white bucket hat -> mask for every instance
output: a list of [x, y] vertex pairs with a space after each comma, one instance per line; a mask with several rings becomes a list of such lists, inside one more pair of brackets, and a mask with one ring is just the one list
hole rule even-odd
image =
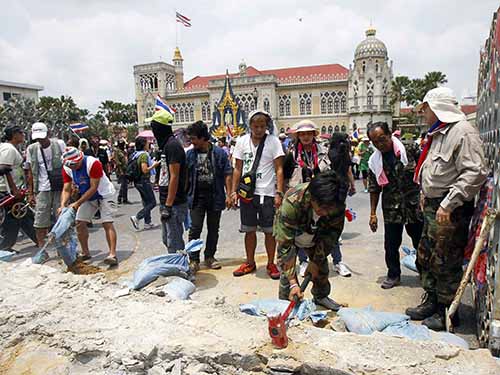
[[318, 127], [313, 121], [309, 120], [305, 119], [307, 120], [302, 120], [293, 125], [292, 132], [294, 134], [301, 132], [307, 132], [311, 131], [315, 132], [316, 137], [319, 133]]
[[467, 119], [465, 115], [460, 109], [456, 97], [450, 88], [442, 87], [438, 87], [428, 91], [423, 100], [422, 103], [417, 106], [417, 111], [421, 110], [424, 103], [427, 103], [440, 121], [444, 123], [453, 123]]

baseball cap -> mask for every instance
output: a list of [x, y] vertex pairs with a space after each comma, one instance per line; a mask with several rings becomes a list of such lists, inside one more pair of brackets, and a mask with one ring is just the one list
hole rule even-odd
[[47, 136], [48, 131], [47, 127], [44, 123], [40, 122], [37, 122], [32, 125], [32, 132], [31, 132], [33, 140], [42, 139], [46, 138]]
[[169, 112], [163, 109], [161, 109], [157, 111], [150, 117], [145, 119], [146, 122], [150, 122], [154, 121], [163, 125], [171, 125], [171, 122], [172, 124], [174, 119], [173, 116]]

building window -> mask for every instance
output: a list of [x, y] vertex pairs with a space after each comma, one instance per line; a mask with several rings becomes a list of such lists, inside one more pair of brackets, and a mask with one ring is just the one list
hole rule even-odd
[[321, 114], [326, 114], [327, 112], [326, 102], [326, 98], [324, 97], [322, 97], [321, 100], [321, 109], [320, 107]]
[[327, 130], [326, 127], [327, 126], [322, 126], [321, 130], [321, 134], [325, 134]]
[[209, 121], [211, 120], [210, 105], [208, 101], [206, 101], [202, 103], [202, 120], [205, 121]]
[[355, 131], [357, 130], [357, 124], [355, 123], [353, 123], [352, 127], [354, 132]]
[[363, 74], [366, 70], [366, 63], [364, 60], [362, 64], [362, 68]]
[[346, 113], [346, 97], [344, 93], [341, 98], [340, 104], [340, 108], [342, 113]]
[[336, 125], [334, 130], [336, 131], [334, 132], [339, 132], [339, 130], [340, 130], [338, 125]]
[[335, 113], [339, 113], [340, 109], [340, 100], [337, 96], [334, 101], [334, 111]]
[[300, 115], [311, 115], [312, 111], [312, 94], [310, 93], [301, 93], [303, 94], [299, 94], [299, 101]]
[[346, 131], [347, 130], [345, 125], [342, 125], [341, 127], [341, 131], [345, 133]]
[[370, 90], [367, 94], [367, 106], [370, 107], [373, 105], [373, 94]]
[[236, 101], [240, 107], [240, 108], [244, 109], [248, 114], [251, 111], [255, 110], [256, 106], [255, 105], [255, 101], [251, 93], [244, 93], [236, 95]]
[[291, 96], [289, 95], [280, 95], [279, 98], [279, 106], [278, 104], [279, 110], [279, 116], [283, 117], [284, 116], [291, 116]]
[[285, 116], [285, 102], [280, 96], [279, 103], [279, 116], [281, 117]]
[[146, 74], [141, 74], [139, 77], [139, 83], [142, 92], [158, 91], [158, 74], [156, 73], [150, 73]]
[[353, 99], [354, 103], [354, 106], [357, 107], [358, 105], [358, 97], [356, 92], [354, 95], [354, 101]]
[[382, 104], [383, 106], [387, 106], [387, 96], [385, 93], [382, 98]]
[[331, 134], [333, 133], [333, 127], [330, 125], [328, 128], [328, 133]]
[[269, 113], [270, 113], [270, 103], [268, 98], [264, 98], [263, 104], [264, 108], [265, 111]]
[[333, 97], [330, 96], [328, 99], [327, 113], [330, 114], [334, 113], [333, 112]]
[[186, 122], [194, 122], [194, 103], [176, 103], [178, 104], [173, 104], [172, 107], [176, 110], [175, 117], [175, 122], [183, 123]]
[[5, 92], [3, 94], [3, 100], [6, 102], [10, 100], [12, 96], [11, 93]]

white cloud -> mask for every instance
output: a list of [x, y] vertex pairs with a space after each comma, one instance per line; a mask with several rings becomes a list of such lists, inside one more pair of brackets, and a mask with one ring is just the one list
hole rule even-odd
[[[217, 1], [186, 1], [181, 4], [171, 1], [151, 0], [147, 1], [89, 0], [84, 3], [76, 0], [60, 1], [24, 1], [6, 0], [0, 18], [3, 29], [0, 39], [0, 79], [40, 84], [45, 86], [44, 95], [72, 95], [80, 106], [95, 110], [101, 101], [108, 99], [130, 102], [134, 100], [132, 65], [160, 60], [170, 62], [176, 42], [176, 26], [179, 30], [180, 47], [183, 54], [186, 80], [197, 75], [223, 73], [227, 67], [234, 72], [241, 59], [258, 69], [330, 63], [339, 63], [347, 67], [352, 61], [355, 46], [364, 38], [364, 31], [371, 21], [378, 31], [377, 36], [386, 43], [396, 74], [420, 76], [431, 70], [440, 70], [447, 74], [450, 86], [460, 95], [465, 91], [475, 91], [479, 49], [487, 36], [493, 12], [498, 5], [494, 0], [475, 3], [468, 1], [399, 1], [335, 1], [319, 0], [306, 2], [293, 0]], [[192, 19], [193, 27], [189, 29], [179, 27], [174, 21], [174, 5], [183, 5], [177, 10]]]

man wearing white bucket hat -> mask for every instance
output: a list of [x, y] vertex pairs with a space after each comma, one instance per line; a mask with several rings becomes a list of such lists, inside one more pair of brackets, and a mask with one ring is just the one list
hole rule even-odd
[[[434, 330], [445, 330], [445, 310], [451, 304], [462, 277], [463, 254], [468, 238], [468, 228], [474, 208], [474, 197], [486, 179], [487, 173], [482, 144], [477, 129], [467, 121], [463, 112], [459, 109], [457, 99], [450, 88], [439, 87], [429, 91], [417, 109], [423, 116], [425, 121], [430, 127], [427, 137], [427, 141], [415, 170], [414, 180], [421, 185], [421, 204], [424, 216], [424, 228], [418, 251], [417, 261], [421, 275], [422, 285], [426, 293], [422, 303], [415, 308], [408, 308], [405, 313], [415, 320], [424, 320], [423, 324]], [[454, 327], [458, 325], [458, 315], [455, 315]]]

